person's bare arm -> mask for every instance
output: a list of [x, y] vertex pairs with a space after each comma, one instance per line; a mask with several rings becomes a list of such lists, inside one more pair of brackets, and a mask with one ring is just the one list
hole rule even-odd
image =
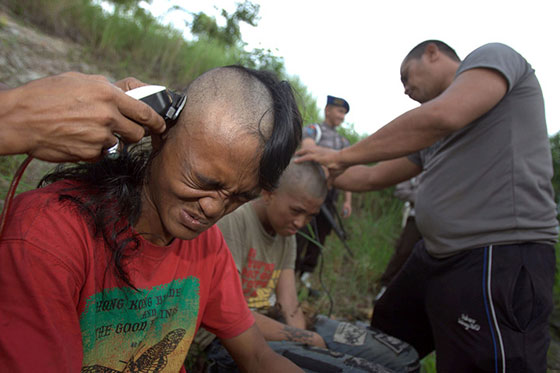
[[275, 353], [266, 342], [258, 327], [254, 324], [253, 326], [238, 336], [233, 338], [220, 340], [236, 362], [241, 371], [258, 373], [263, 372], [275, 373], [292, 372], [304, 372], [289, 360]]
[[137, 87], [144, 84], [131, 78], [112, 84], [106, 78], [96, 75], [87, 75], [73, 72], [36, 80], [19, 87], [7, 90], [0, 90], [0, 124], [2, 132], [0, 139], [0, 154], [4, 155], [25, 153], [43, 160], [57, 162], [85, 160], [94, 160], [100, 157], [104, 148], [110, 147], [116, 143], [116, 133], [126, 142], [137, 142], [145, 135], [145, 128], [154, 133], [162, 133], [165, 128], [165, 121], [147, 105], [126, 95], [123, 90]]
[[326, 345], [323, 339], [318, 333], [290, 326], [253, 311], [256, 323], [267, 341], [289, 341], [298, 342], [319, 347], [326, 348]]
[[350, 217], [352, 213], [352, 192], [348, 191], [345, 191], [344, 196], [344, 201], [342, 211], [342, 215], [345, 219], [346, 218]]
[[301, 149], [306, 149], [310, 148], [315, 147], [317, 146], [315, 142], [312, 138], [304, 138], [301, 143]]
[[276, 298], [281, 307], [281, 311], [286, 321], [286, 324], [290, 326], [302, 329], [306, 329], [305, 317], [298, 301], [296, 287], [295, 275], [293, 269], [283, 269], [280, 274], [277, 284], [276, 291]]
[[421, 167], [411, 161], [406, 157], [403, 157], [395, 159], [381, 162], [373, 166], [367, 166], [359, 165], [350, 167], [342, 174], [334, 180], [334, 187], [342, 189], [357, 192], [361, 192], [373, 190], [380, 190], [409, 179], [417, 175], [422, 171]]
[[354, 145], [337, 152], [322, 148], [302, 149], [296, 154], [300, 155], [298, 162], [314, 160], [328, 167], [330, 174], [336, 177], [348, 167], [359, 164], [364, 164], [398, 158], [430, 146], [438, 140], [462, 128], [492, 109], [503, 97], [507, 90], [507, 83], [503, 75], [494, 70], [480, 68], [466, 71], [460, 74], [446, 90], [436, 98], [399, 116], [370, 136]]

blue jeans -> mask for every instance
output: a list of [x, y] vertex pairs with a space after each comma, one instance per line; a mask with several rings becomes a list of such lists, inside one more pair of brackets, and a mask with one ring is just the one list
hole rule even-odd
[[[270, 347], [279, 354], [289, 359], [305, 371], [310, 372], [367, 372], [376, 373], [419, 372], [420, 367], [416, 351], [408, 344], [378, 331], [367, 328], [359, 327], [352, 324], [328, 319], [328, 318], [320, 315], [315, 326], [316, 330], [326, 342], [328, 349], [319, 348], [295, 342], [269, 342]], [[237, 366], [227, 351], [217, 339], [207, 349], [207, 356], [210, 364], [207, 372], [214, 373], [238, 372]]]

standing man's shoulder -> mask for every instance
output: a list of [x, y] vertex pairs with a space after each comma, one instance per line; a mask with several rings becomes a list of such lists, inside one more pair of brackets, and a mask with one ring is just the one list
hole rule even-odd
[[486, 68], [495, 70], [501, 73], [507, 81], [509, 91], [513, 87], [515, 83], [529, 74], [535, 73], [531, 66], [522, 55], [509, 46], [501, 43], [490, 43], [482, 46], [471, 52], [462, 62], [457, 71], [456, 76], [468, 70], [479, 68]]

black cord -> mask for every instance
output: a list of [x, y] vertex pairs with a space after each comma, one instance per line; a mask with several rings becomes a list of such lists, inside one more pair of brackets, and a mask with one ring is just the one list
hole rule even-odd
[[318, 236], [318, 231], [315, 219], [308, 226], [308, 230], [312, 233], [314, 237], [312, 237], [305, 233], [300, 230], [296, 233], [299, 234], [310, 242], [314, 243], [319, 249], [320, 262], [319, 273], [319, 280], [322, 290], [326, 293], [329, 300], [329, 308], [328, 317], [330, 318], [334, 306], [334, 302], [332, 297], [329, 291], [325, 285], [323, 281], [323, 276], [322, 278], [324, 261], [323, 250], [323, 245], [314, 238]]

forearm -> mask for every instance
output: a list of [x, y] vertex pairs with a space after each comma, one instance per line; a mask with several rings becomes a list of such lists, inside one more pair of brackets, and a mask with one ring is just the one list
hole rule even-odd
[[317, 333], [294, 327], [281, 323], [266, 316], [262, 315], [257, 312], [253, 312], [257, 326], [267, 341], [289, 341], [298, 342], [321, 347], [325, 347], [325, 343]]
[[422, 171], [421, 167], [417, 165], [404, 156], [393, 160], [385, 161], [379, 163], [374, 166], [367, 166], [359, 165], [350, 167], [338, 177], [334, 181], [333, 185], [337, 188], [355, 192], [362, 192], [374, 190], [380, 190], [409, 179], [417, 175]]
[[28, 132], [24, 115], [25, 111], [19, 109], [19, 103], [25, 100], [20, 89], [10, 89], [8, 90], [0, 90], [0, 122], [2, 135], [0, 137], [0, 155], [7, 155], [25, 153], [32, 147], [32, 141], [34, 141], [33, 133]]
[[348, 191], [345, 191], [344, 196], [344, 203], [351, 203], [352, 201], [352, 192]]
[[451, 132], [449, 127], [442, 122], [432, 104], [428, 103], [401, 115], [368, 137], [352, 146], [341, 150], [337, 155], [338, 161], [345, 166], [364, 164], [397, 158], [407, 155], [430, 146], [438, 140]]
[[250, 362], [250, 365], [247, 370], [243, 369], [241, 370], [246, 372], [255, 373], [267, 372], [274, 373], [297, 372], [304, 372], [288, 359], [276, 353], [270, 348], [268, 348], [259, 355], [258, 358]]
[[254, 325], [238, 336], [230, 339], [223, 339], [222, 343], [236, 362], [240, 370], [244, 372], [276, 372], [280, 373], [287, 372], [301, 372], [301, 369], [284, 357], [275, 353], [265, 341], [261, 332], [257, 326]]
[[289, 326], [301, 329], [306, 329], [306, 324], [304, 315], [298, 303], [296, 306], [291, 309], [287, 309], [282, 306], [282, 313], [286, 321], [286, 324]]

